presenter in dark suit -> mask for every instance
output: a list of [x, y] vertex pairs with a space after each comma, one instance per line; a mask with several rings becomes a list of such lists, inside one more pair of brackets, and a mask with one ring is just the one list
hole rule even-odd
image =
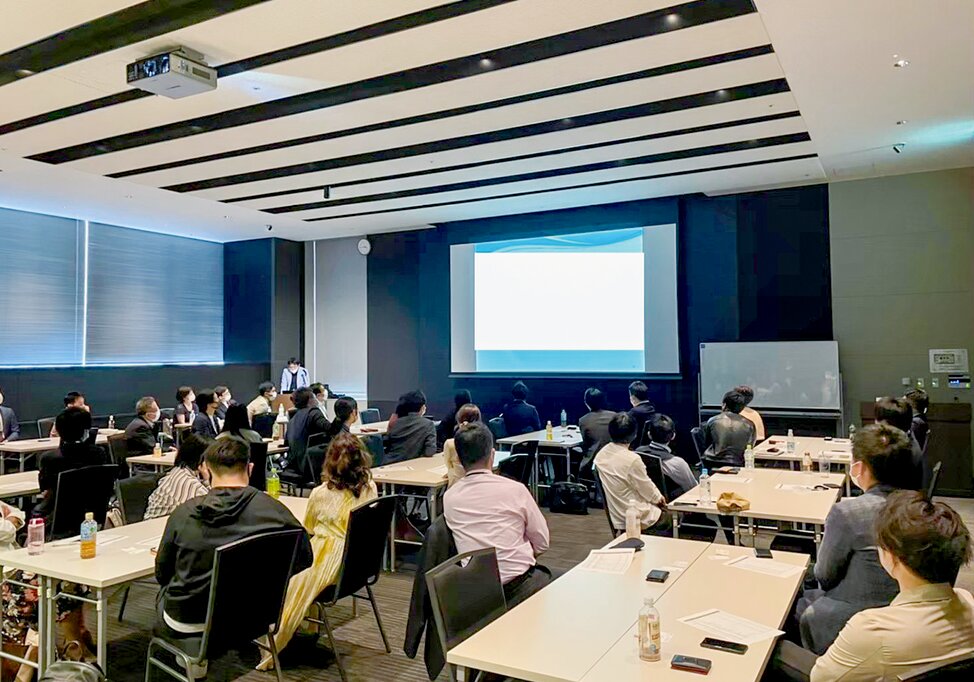
[[633, 418], [637, 426], [636, 436], [631, 445], [631, 449], [635, 449], [644, 443], [645, 429], [647, 424], [655, 414], [655, 407], [649, 400], [649, 395], [648, 388], [644, 382], [640, 381], [634, 381], [629, 386], [630, 401], [632, 406], [629, 413]]
[[198, 435], [215, 440], [220, 431], [216, 422], [216, 414], [220, 404], [214, 391], [210, 389], [204, 389], [197, 394], [197, 404], [201, 410], [195, 417], [192, 427], [192, 432]]
[[128, 452], [130, 456], [151, 454], [156, 443], [157, 431], [157, 426], [160, 414], [158, 403], [154, 397], [147, 396], [140, 399], [136, 404], [136, 418], [129, 423], [125, 430], [126, 443]]
[[0, 442], [18, 440], [20, 433], [19, 424], [14, 410], [3, 405], [4, 397], [1, 389], [0, 392]]
[[541, 430], [540, 418], [537, 409], [532, 405], [526, 402], [528, 395], [528, 388], [523, 382], [519, 381], [512, 387], [512, 402], [505, 406], [502, 417], [504, 421], [505, 429], [508, 436], [516, 436]]

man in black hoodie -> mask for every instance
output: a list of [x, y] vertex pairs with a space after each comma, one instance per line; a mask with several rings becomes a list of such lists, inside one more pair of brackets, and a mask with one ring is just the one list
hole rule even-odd
[[[207, 495], [190, 500], [177, 507], [169, 517], [156, 557], [155, 576], [161, 587], [158, 604], [160, 617], [172, 634], [191, 637], [203, 632], [216, 549], [231, 542], [262, 533], [303, 527], [283, 504], [249, 485], [249, 445], [239, 437], [219, 439], [205, 451], [204, 458], [211, 475], [211, 490]], [[293, 572], [297, 573], [312, 565], [313, 555], [309, 539], [305, 532], [296, 554]], [[261, 574], [257, 565], [255, 575]]]

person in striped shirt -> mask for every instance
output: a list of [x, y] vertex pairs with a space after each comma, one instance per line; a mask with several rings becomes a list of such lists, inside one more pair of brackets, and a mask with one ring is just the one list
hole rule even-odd
[[197, 434], [188, 434], [183, 437], [172, 468], [159, 482], [156, 488], [149, 497], [144, 519], [148, 520], [169, 515], [174, 509], [187, 500], [206, 495], [209, 490], [209, 473], [203, 460], [203, 453], [213, 441]]

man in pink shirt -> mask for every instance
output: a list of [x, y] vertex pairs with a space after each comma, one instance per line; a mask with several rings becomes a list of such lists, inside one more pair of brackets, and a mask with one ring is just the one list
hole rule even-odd
[[546, 521], [528, 489], [523, 484], [492, 473], [493, 437], [488, 428], [482, 423], [471, 423], [462, 427], [454, 437], [454, 444], [466, 475], [446, 491], [444, 498], [445, 518], [460, 553], [492, 547], [496, 549], [501, 580], [509, 608], [514, 606], [547, 585], [554, 577], [549, 569], [536, 563], [535, 557], [549, 548], [549, 533]]

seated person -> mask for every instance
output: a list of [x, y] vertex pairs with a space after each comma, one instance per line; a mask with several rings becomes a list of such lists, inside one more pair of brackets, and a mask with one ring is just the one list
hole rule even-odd
[[[340, 433], [330, 442], [322, 472], [322, 484], [312, 490], [303, 524], [310, 535], [314, 558], [311, 567], [293, 576], [288, 587], [279, 630], [275, 640], [278, 650], [284, 649], [306, 616], [316, 597], [329, 586], [335, 584], [341, 565], [350, 513], [355, 507], [377, 497], [377, 489], [370, 472], [371, 458], [359, 438], [348, 433]], [[273, 667], [273, 659], [268, 653], [257, 667], [262, 671]]]
[[[157, 602], [160, 624], [174, 637], [191, 637], [204, 631], [215, 549], [235, 541], [267, 532], [303, 527], [283, 504], [249, 485], [250, 469], [248, 444], [239, 438], [228, 437], [211, 444], [204, 453], [204, 459], [211, 476], [211, 490], [204, 496], [190, 499], [177, 507], [169, 517], [159, 547], [155, 564], [155, 576], [161, 588]], [[294, 559], [294, 572], [299, 572], [311, 565], [313, 557], [310, 542], [305, 532]], [[260, 566], [253, 566], [254, 576], [260, 576]]]
[[827, 517], [814, 572], [822, 590], [807, 590], [798, 603], [796, 614], [799, 620], [803, 646], [819, 655], [827, 649], [850, 618], [864, 609], [887, 605], [897, 593], [896, 584], [881, 567], [876, 549], [875, 522], [885, 509], [887, 497], [902, 477], [902, 470], [910, 464], [910, 446], [903, 433], [886, 425], [873, 424], [856, 431], [853, 444], [851, 479], [865, 493], [856, 497], [845, 497], [832, 507]]
[[208, 389], [203, 389], [198, 396], [198, 403], [200, 410], [197, 414], [192, 423], [192, 432], [203, 437], [211, 439], [215, 439], [220, 431], [217, 424], [216, 415], [220, 405], [219, 401], [216, 396], [215, 392]]
[[906, 480], [900, 487], [919, 490], [924, 488], [925, 469], [922, 449], [912, 434], [913, 412], [909, 402], [903, 398], [886, 397], [876, 401], [875, 410], [875, 418], [877, 423], [884, 423], [899, 429], [905, 433], [910, 441], [912, 453], [912, 468]]
[[816, 662], [810, 676], [812, 682], [895, 680], [905, 679], [934, 664], [945, 664], [974, 654], [974, 597], [966, 590], [953, 588], [952, 584], [961, 568], [972, 560], [971, 536], [960, 516], [947, 504], [930, 501], [916, 491], [899, 491], [890, 495], [885, 512], [878, 518], [875, 532], [881, 564], [899, 585], [899, 593], [889, 606], [861, 611], [850, 619], [836, 640]]
[[582, 458], [580, 466], [580, 472], [590, 469], [592, 461], [599, 450], [611, 441], [608, 430], [609, 423], [616, 414], [610, 410], [606, 409], [606, 396], [602, 391], [591, 386], [585, 391], [583, 400], [589, 412], [580, 418], [578, 424], [582, 439]]
[[273, 383], [264, 381], [258, 387], [258, 395], [246, 406], [249, 422], [252, 425], [255, 416], [272, 413], [272, 403], [277, 397], [277, 390]]
[[744, 399], [745, 406], [740, 414], [754, 425], [755, 429], [755, 442], [762, 442], [765, 438], [765, 429], [761, 415], [749, 406], [754, 397], [754, 391], [750, 386], [740, 385], [732, 390], [741, 395]]
[[136, 417], [126, 426], [125, 433], [127, 450], [130, 456], [134, 456], [151, 454], [157, 442], [158, 424], [160, 413], [160, 409], [155, 398], [150, 396], [144, 396], [136, 404]]
[[642, 381], [634, 381], [629, 386], [629, 392], [631, 407], [629, 414], [634, 420], [636, 424], [636, 434], [631, 445], [632, 450], [642, 444], [645, 433], [646, 424], [655, 412], [655, 408], [649, 399], [649, 391], [647, 385]]
[[234, 404], [227, 408], [226, 415], [221, 432], [216, 439], [220, 439], [231, 436], [239, 437], [248, 442], [258, 443], [263, 442], [263, 438], [255, 431], [251, 430], [246, 407], [239, 404]]
[[536, 557], [549, 548], [549, 533], [546, 521], [527, 487], [520, 483], [493, 473], [493, 437], [487, 426], [481, 423], [471, 423], [459, 429], [454, 437], [455, 446], [466, 475], [445, 492], [443, 501], [445, 521], [452, 532], [459, 553], [492, 547], [496, 549], [500, 577], [509, 610], [547, 585], [554, 577], [550, 570], [536, 563]]
[[669, 517], [662, 512], [666, 509], [664, 497], [648, 475], [645, 464], [640, 456], [628, 448], [636, 435], [636, 421], [629, 413], [621, 412], [615, 415], [609, 425], [611, 442], [596, 454], [594, 464], [600, 480], [613, 528], [626, 531], [626, 513], [630, 500], [635, 501], [640, 511], [640, 522], [643, 529], [657, 528], [662, 529], [669, 527]]
[[177, 389], [176, 397], [177, 403], [174, 412], [174, 424], [187, 424], [192, 425], [199, 410], [196, 403], [196, 396], [192, 387], [188, 386], [182, 386]]
[[666, 415], [656, 414], [649, 422], [650, 444], [637, 448], [637, 452], [655, 455], [660, 458], [664, 476], [667, 481], [669, 498], [675, 499], [696, 486], [698, 482], [685, 459], [674, 454], [668, 445], [676, 438], [676, 429], [674, 421]]
[[922, 389], [916, 388], [908, 392], [904, 397], [911, 406], [913, 410], [913, 415], [911, 428], [911, 432], [921, 449], [925, 449], [929, 427], [927, 414], [929, 407], [929, 397], [926, 391]]
[[11, 441], [17, 440], [20, 436], [20, 429], [16, 414], [12, 408], [3, 405], [4, 399], [2, 390], [0, 390], [0, 442]]
[[232, 395], [230, 389], [226, 386], [219, 385], [214, 388], [214, 392], [217, 398], [219, 405], [217, 409], [216, 416], [220, 423], [226, 420], [226, 409], [237, 402], [232, 399]]
[[326, 405], [329, 397], [327, 389], [323, 383], [315, 382], [310, 385], [309, 387], [312, 392], [315, 401], [322, 412], [327, 417]]
[[329, 436], [333, 438], [337, 437], [340, 433], [351, 433], [351, 426], [355, 424], [359, 418], [359, 412], [356, 399], [349, 397], [343, 397], [335, 400], [335, 419], [329, 424], [328, 429]]
[[740, 467], [744, 467], [744, 452], [747, 445], [753, 445], [755, 440], [755, 424], [740, 415], [745, 406], [745, 398], [735, 391], [729, 391], [723, 396], [723, 411], [709, 419], [703, 427], [706, 449], [704, 457], [722, 464]]
[[457, 413], [464, 405], [472, 403], [472, 398], [469, 390], [461, 389], [456, 392], [454, 396], [454, 408], [437, 426], [437, 448], [442, 449], [444, 442], [453, 437], [458, 422], [456, 416]]
[[38, 482], [43, 500], [34, 508], [35, 513], [46, 517], [53, 511], [58, 485], [58, 477], [60, 473], [89, 466], [107, 464], [106, 454], [101, 447], [88, 443], [89, 430], [91, 426], [91, 414], [85, 410], [80, 408], [68, 408], [56, 417], [56, 425], [61, 438], [58, 450], [44, 453], [39, 459], [38, 468]]
[[[465, 471], [457, 453], [454, 439], [452, 437], [445, 441], [443, 448], [444, 459], [447, 467], [448, 488], [465, 476]], [[464, 425], [470, 423], [483, 423], [480, 408], [472, 404], [467, 404], [460, 407], [456, 415], [457, 424], [454, 432]]]
[[387, 435], [388, 442], [386, 446], [384, 464], [389, 464], [419, 457], [430, 456], [436, 453], [436, 430], [433, 422], [425, 418], [426, 408], [426, 396], [419, 390], [407, 393], [400, 397], [397, 412], [401, 414], [398, 419], [390, 425]]
[[203, 453], [213, 441], [192, 432], [182, 438], [173, 466], [159, 481], [156, 488], [149, 496], [144, 516], [144, 520], [167, 516], [177, 507], [188, 500], [207, 494], [209, 474], [203, 461]]
[[304, 474], [306, 470], [305, 454], [307, 449], [308, 438], [313, 435], [328, 432], [330, 424], [314, 399], [312, 391], [308, 388], [299, 388], [291, 395], [296, 412], [290, 419], [286, 433], [286, 439], [288, 444], [287, 469], [293, 472]]
[[[90, 408], [86, 403], [85, 395], [76, 391], [71, 391], [66, 394], [63, 400], [64, 408], [75, 407], [84, 409], [90, 412]], [[56, 425], [52, 425], [49, 435], [39, 434], [40, 438], [48, 437], [53, 438], [57, 438], [58, 436]]]
[[528, 395], [528, 388], [523, 382], [519, 381], [514, 384], [511, 392], [513, 400], [504, 407], [502, 416], [507, 436], [516, 436], [541, 430], [542, 426], [537, 409], [532, 405], [526, 402]]

